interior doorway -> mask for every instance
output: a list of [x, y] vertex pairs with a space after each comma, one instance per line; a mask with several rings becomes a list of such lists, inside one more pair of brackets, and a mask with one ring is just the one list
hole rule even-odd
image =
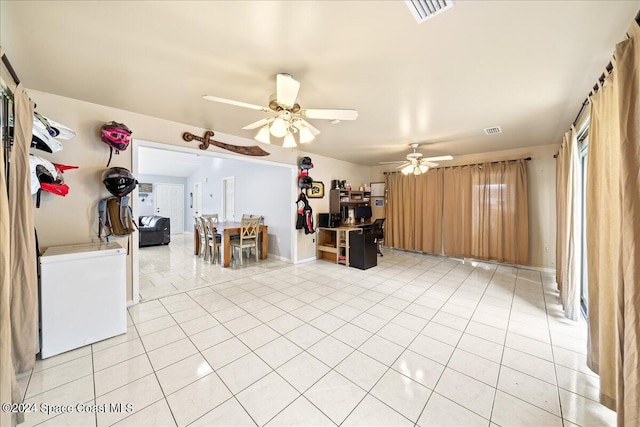
[[193, 190], [193, 202], [194, 216], [197, 217], [202, 215], [203, 204], [202, 201], [202, 182], [195, 182]]
[[234, 221], [235, 215], [235, 181], [234, 177], [229, 177], [225, 178], [222, 178], [222, 205], [223, 221]]
[[162, 184], [160, 183], [156, 185], [156, 193], [154, 199], [154, 208], [156, 215], [170, 218], [171, 230], [171, 234], [184, 233], [184, 189], [182, 185], [178, 184]]

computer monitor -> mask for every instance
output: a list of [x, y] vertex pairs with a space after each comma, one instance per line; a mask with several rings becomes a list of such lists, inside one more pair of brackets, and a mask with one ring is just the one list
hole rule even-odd
[[370, 219], [372, 216], [372, 210], [370, 206], [359, 206], [355, 208], [355, 216], [356, 220], [358, 220], [362, 221]]

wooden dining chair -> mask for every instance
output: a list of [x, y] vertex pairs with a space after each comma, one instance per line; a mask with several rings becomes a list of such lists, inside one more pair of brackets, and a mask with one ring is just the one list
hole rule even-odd
[[258, 260], [258, 234], [260, 226], [260, 218], [256, 217], [257, 218], [250, 218], [242, 219], [241, 223], [240, 238], [237, 240], [231, 241], [232, 253], [235, 254], [235, 248], [239, 248], [240, 263], [242, 266], [243, 254], [244, 249], [249, 248], [255, 248], [256, 263]]
[[207, 243], [209, 247], [210, 261], [212, 263], [214, 263], [216, 259], [220, 260], [221, 234], [216, 234], [216, 226], [218, 223], [218, 218], [217, 214], [208, 215], [208, 216], [204, 218], [205, 229], [207, 237]]
[[204, 219], [200, 216], [194, 216], [194, 222], [198, 236], [199, 242], [199, 250], [198, 257], [203, 257], [206, 261], [208, 258], [209, 250], [209, 246], [207, 236]]

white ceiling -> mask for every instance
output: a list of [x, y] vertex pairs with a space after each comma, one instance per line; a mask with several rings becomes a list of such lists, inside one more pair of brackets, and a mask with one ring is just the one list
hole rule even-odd
[[[26, 87], [249, 138], [256, 132], [241, 130], [244, 125], [264, 117], [264, 113], [201, 100], [204, 93], [265, 106], [275, 89], [275, 74], [286, 71], [302, 83], [299, 95], [302, 108], [357, 108], [359, 119], [334, 125], [320, 120], [311, 121], [321, 132], [314, 142], [303, 147], [305, 151], [365, 164], [404, 159], [411, 142], [429, 143], [420, 149], [426, 156], [470, 154], [558, 143], [579, 110], [580, 105], [609, 60], [640, 7], [640, 1], [454, 1], [454, 8], [418, 25], [403, 1], [202, 1], [52, 2], [0, 1], [0, 38], [4, 49]], [[485, 136], [482, 128], [499, 125], [504, 131], [498, 136]]]
[[187, 178], [200, 168], [202, 157], [191, 153], [164, 150], [145, 147], [139, 147], [138, 154], [138, 174], [143, 175], [155, 175]]

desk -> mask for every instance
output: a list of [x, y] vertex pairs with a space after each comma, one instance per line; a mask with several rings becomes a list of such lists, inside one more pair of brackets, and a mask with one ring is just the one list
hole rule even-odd
[[327, 259], [335, 262], [339, 264], [343, 264], [349, 267], [349, 237], [352, 232], [362, 233], [362, 228], [355, 226], [340, 226], [342, 227], [330, 228], [320, 227], [317, 242], [317, 259]]
[[370, 229], [372, 226], [374, 221], [368, 220], [364, 222], [356, 222], [352, 225], [350, 225], [350, 227], [354, 227], [362, 229]]
[[[230, 236], [234, 234], [240, 234], [241, 226], [241, 222], [221, 222], [216, 225], [215, 229], [215, 233], [223, 234], [222, 235], [223, 259], [222, 264], [223, 267], [229, 267], [231, 250], [230, 243]], [[260, 225], [259, 232], [261, 235], [260, 259], [267, 259], [268, 253], [268, 227], [265, 225]]]

